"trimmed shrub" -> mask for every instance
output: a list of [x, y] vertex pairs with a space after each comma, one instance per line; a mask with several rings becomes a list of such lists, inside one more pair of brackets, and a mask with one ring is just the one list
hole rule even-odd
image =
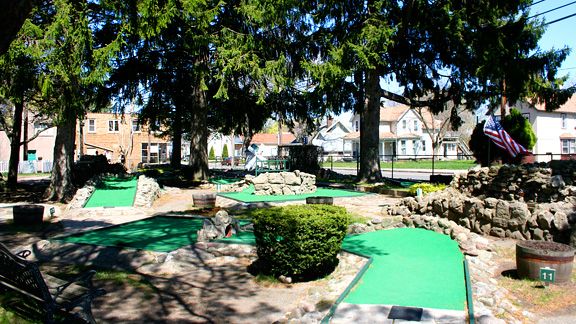
[[222, 158], [225, 158], [229, 157], [228, 147], [227, 144], [224, 144], [222, 152]]
[[208, 159], [210, 160], [214, 160], [216, 159], [215, 154], [214, 147], [211, 147], [209, 151], [209, 154]]
[[427, 194], [433, 192], [445, 189], [447, 185], [443, 184], [422, 183], [418, 183], [409, 187], [409, 193], [414, 196], [415, 196], [418, 188], [422, 189], [423, 194]]
[[254, 234], [256, 239], [257, 252], [262, 271], [266, 274], [277, 276], [283, 275], [291, 277], [296, 281], [304, 281], [320, 278], [332, 272], [338, 263], [337, 255], [341, 248], [342, 242], [346, 234], [348, 221], [350, 216], [343, 207], [326, 205], [301, 205], [297, 206], [276, 207], [259, 210], [253, 213]]

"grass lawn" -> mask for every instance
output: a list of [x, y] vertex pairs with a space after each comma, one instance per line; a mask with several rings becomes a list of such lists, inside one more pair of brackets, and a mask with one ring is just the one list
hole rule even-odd
[[[454, 160], [452, 161], [434, 161], [434, 168], [437, 169], [466, 170], [476, 165], [474, 160]], [[394, 165], [394, 169], [432, 169], [432, 160], [424, 160], [414, 161], [410, 160], [408, 161], [395, 161], [393, 165]], [[356, 168], [356, 162], [336, 162], [336, 161], [331, 164], [330, 162], [325, 162], [320, 165], [324, 168], [337, 167]], [[389, 169], [392, 168], [392, 162], [380, 162], [381, 168]]]

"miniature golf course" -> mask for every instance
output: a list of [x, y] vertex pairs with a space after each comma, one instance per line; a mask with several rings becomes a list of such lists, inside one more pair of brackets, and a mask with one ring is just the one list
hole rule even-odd
[[129, 207], [133, 205], [136, 193], [138, 180], [137, 177], [125, 178], [110, 177], [103, 180], [101, 184], [97, 186], [95, 190], [84, 206], [84, 208], [97, 207]]
[[356, 197], [366, 195], [366, 193], [340, 189], [330, 188], [319, 188], [313, 193], [293, 195], [254, 195], [254, 186], [250, 184], [250, 187], [240, 192], [234, 192], [218, 193], [218, 195], [227, 198], [246, 203], [261, 202], [278, 202], [285, 201], [304, 200], [309, 197], [314, 197], [318, 196], [323, 197], [331, 197], [335, 198], [342, 197]]
[[[444, 235], [422, 229], [402, 228], [348, 236], [344, 239], [343, 250], [370, 258], [371, 264], [351, 288], [344, 292], [340, 303], [362, 305], [392, 305], [464, 311], [466, 303], [466, 291], [463, 267], [463, 257], [456, 242]], [[202, 228], [203, 218], [189, 217], [157, 216], [142, 220], [63, 237], [57, 239], [65, 242], [107, 246], [114, 246], [163, 252], [169, 252], [195, 243], [197, 238], [196, 232]], [[254, 244], [255, 240], [252, 232], [241, 232], [231, 237], [219, 240], [221, 242], [247, 244]], [[247, 221], [241, 221], [241, 225], [247, 224]]]

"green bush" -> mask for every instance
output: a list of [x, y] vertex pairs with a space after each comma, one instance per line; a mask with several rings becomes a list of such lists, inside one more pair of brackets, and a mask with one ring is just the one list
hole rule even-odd
[[209, 151], [209, 157], [208, 155], [209, 160], [214, 160], [216, 159], [215, 154], [214, 147], [211, 147]]
[[446, 188], [446, 185], [444, 184], [421, 183], [420, 183], [418, 183], [409, 187], [409, 193], [414, 196], [415, 196], [418, 188], [422, 189], [423, 194], [427, 194], [436, 191], [442, 190]]
[[229, 157], [228, 147], [227, 144], [224, 144], [222, 152], [222, 158], [225, 158]]
[[253, 213], [254, 234], [256, 239], [257, 252], [263, 273], [275, 276], [283, 275], [292, 277], [294, 281], [301, 281], [317, 279], [331, 273], [338, 263], [337, 256], [346, 233], [348, 221], [350, 216], [343, 207], [327, 205], [302, 205], [298, 206], [275, 207], [259, 210]]

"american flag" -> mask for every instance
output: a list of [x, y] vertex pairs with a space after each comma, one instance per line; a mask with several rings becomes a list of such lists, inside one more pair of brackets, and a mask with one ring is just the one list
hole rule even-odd
[[511, 138], [509, 134], [504, 130], [500, 123], [493, 119], [490, 115], [484, 126], [483, 130], [486, 135], [491, 138], [494, 143], [501, 148], [507, 151], [512, 157], [517, 157], [515, 155], [529, 153], [526, 149]]

